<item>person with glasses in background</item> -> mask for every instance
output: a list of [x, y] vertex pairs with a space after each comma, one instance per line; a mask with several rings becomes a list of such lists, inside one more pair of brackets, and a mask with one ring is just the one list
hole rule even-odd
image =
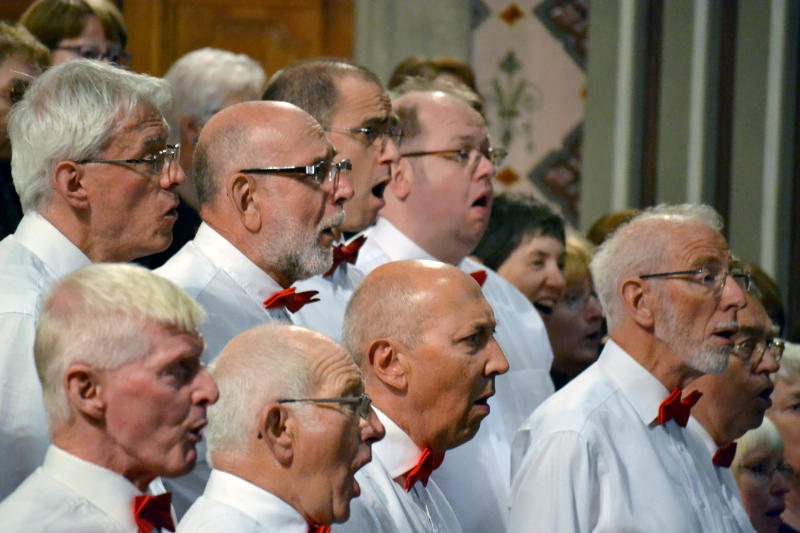
[[25, 27], [43, 44], [50, 50], [52, 64], [56, 65], [78, 58], [99, 60], [125, 68], [129, 68], [131, 56], [125, 50], [127, 42], [127, 30], [122, 16], [117, 7], [108, 0], [35, 0], [20, 17], [19, 24]]
[[[333, 260], [331, 248], [335, 230], [344, 220], [343, 205], [353, 194], [347, 178], [351, 166], [347, 160], [335, 162], [336, 153], [319, 124], [309, 115], [294, 105], [283, 102], [250, 101], [229, 106], [212, 116], [201, 131], [194, 155], [194, 177], [203, 221], [195, 237], [156, 272], [176, 282], [203, 306], [210, 318], [202, 330], [207, 345], [205, 363], [213, 362], [227, 342], [241, 332], [267, 322], [293, 323], [295, 313], [306, 304], [321, 305], [308, 291], [298, 291], [294, 282], [330, 270]], [[209, 471], [201, 455], [197, 468], [187, 476], [170, 481], [176, 507], [180, 515], [202, 493]]]
[[374, 224], [380, 210], [384, 205], [384, 191], [390, 179], [390, 165], [397, 162], [398, 155], [397, 148], [401, 133], [396, 123], [390, 100], [377, 76], [364, 67], [341, 59], [313, 59], [295, 63], [275, 73], [264, 92], [263, 99], [289, 102], [303, 109], [314, 117], [323, 126], [340, 159], [348, 159], [353, 166], [349, 179], [354, 192], [353, 197], [345, 205], [345, 219], [339, 230], [334, 248], [334, 266], [324, 273], [301, 282], [298, 286], [304, 290], [317, 290], [323, 305], [306, 307], [296, 314], [297, 323], [324, 333], [334, 339], [341, 339], [341, 328], [346, 304], [355, 288], [364, 276], [354, 265], [365, 237], [349, 238]]
[[779, 431], [768, 417], [764, 417], [762, 424], [758, 427], [747, 432], [740, 439], [731, 468], [740, 492], [743, 504], [754, 530], [758, 533], [791, 533], [796, 531], [782, 521], [781, 515], [784, 510], [786, 496], [789, 489], [788, 480], [794, 476], [794, 470], [784, 462], [784, 448]]
[[764, 308], [756, 297], [749, 293], [746, 297], [747, 306], [737, 312], [738, 330], [732, 339], [735, 343], [726, 372], [718, 375], [705, 375], [694, 381], [689, 389], [701, 391], [702, 396], [692, 411], [692, 417], [686, 429], [695, 433], [705, 443], [708, 453], [705, 466], [719, 480], [725, 500], [731, 513], [726, 518], [730, 520], [726, 532], [752, 532], [750, 521], [744, 508], [730, 468], [737, 445], [736, 440], [749, 430], [761, 425], [765, 413], [772, 404], [770, 396], [773, 391], [773, 383], [769, 376], [778, 370], [783, 350], [783, 342], [776, 337], [778, 330], [771, 321]]
[[11, 147], [7, 132], [7, 117], [12, 106], [21, 100], [27, 88], [36, 76], [50, 65], [50, 57], [46, 48], [40, 43], [23, 27], [10, 25], [0, 21], [0, 239], [13, 232], [22, 217], [22, 211], [19, 198], [14, 189], [11, 174]]
[[685, 427], [699, 393], [684, 394], [683, 389], [704, 374], [723, 374], [736, 344], [736, 313], [746, 306], [745, 292], [750, 278], [733, 267], [731, 255], [721, 231], [721, 217], [709, 206], [686, 204], [650, 207], [614, 233], [598, 250], [589, 266], [608, 324], [609, 338], [597, 361], [547, 400], [522, 425], [513, 440], [511, 467], [511, 507], [508, 531], [524, 531], [534, 524], [540, 531], [683, 531], [726, 532], [731, 521], [718, 479], [710, 474], [708, 450], [700, 439]]
[[474, 439], [453, 451], [433, 476], [452, 505], [465, 531], [483, 532], [504, 531], [507, 513], [509, 448], [513, 431], [536, 406], [554, 390], [549, 374], [552, 354], [544, 325], [536, 310], [521, 292], [493, 271], [468, 257], [475, 250], [489, 223], [493, 200], [492, 180], [505, 155], [505, 151], [491, 145], [486, 120], [472, 107], [477, 97], [463, 85], [441, 80], [409, 79], [393, 93], [393, 105], [402, 133], [399, 162], [392, 165], [392, 179], [386, 190], [386, 204], [376, 225], [365, 232], [367, 238], [355, 265], [366, 274], [386, 262], [408, 259], [429, 259], [451, 264], [482, 282], [483, 293], [493, 308], [498, 323], [497, 340], [509, 361], [511, 370], [498, 378], [498, 392], [491, 402], [494, 413]]
[[212, 375], [220, 390], [220, 400], [208, 410], [209, 425], [204, 432], [213, 469], [203, 492], [179, 523], [178, 532], [296, 532], [319, 531], [335, 522], [344, 522], [350, 516], [350, 501], [359, 496], [360, 488], [354, 476], [371, 458], [371, 447], [384, 436], [384, 429], [371, 407], [359, 369], [341, 346], [320, 333], [284, 324], [268, 324], [244, 332], [229, 342], [213, 365]]
[[171, 241], [177, 203], [176, 188], [185, 178], [175, 161], [176, 149], [167, 146], [167, 126], [162, 114], [170, 99], [169, 87], [163, 80], [122, 70], [96, 61], [78, 60], [51, 68], [36, 79], [9, 114], [8, 128], [13, 154], [12, 175], [25, 215], [14, 233], [0, 242], [0, 336], [0, 445], [0, 497], [5, 496], [40, 463], [48, 443], [44, 412], [32, 357], [34, 328], [38, 318], [40, 297], [55, 280], [91, 262], [126, 262], [165, 249]]
[[433, 533], [458, 533], [462, 531], [459, 520], [430, 473], [449, 461], [449, 454], [474, 437], [490, 412], [488, 401], [495, 391], [495, 378], [508, 370], [508, 363], [494, 336], [496, 321], [493, 311], [475, 280], [455, 267], [434, 261], [392, 261], [373, 270], [357, 288], [347, 308], [343, 332], [343, 345], [362, 369], [366, 390], [386, 431], [386, 437], [373, 447], [374, 460], [356, 475], [362, 495], [352, 503], [351, 518], [336, 530], [351, 533], [383, 532], [388, 533], [428, 532]]

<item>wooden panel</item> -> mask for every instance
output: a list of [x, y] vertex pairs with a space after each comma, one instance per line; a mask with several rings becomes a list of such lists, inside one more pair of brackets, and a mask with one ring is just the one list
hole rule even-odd
[[28, 6], [31, 2], [31, 0], [0, 0], [0, 20], [13, 23], [15, 22]]
[[188, 52], [202, 47], [209, 46], [247, 54], [262, 63], [269, 74], [299, 59], [323, 55], [352, 56], [353, 42], [353, 0], [236, 0], [127, 0], [123, 8], [130, 35], [129, 49], [133, 56], [132, 69], [161, 76], [177, 58]]

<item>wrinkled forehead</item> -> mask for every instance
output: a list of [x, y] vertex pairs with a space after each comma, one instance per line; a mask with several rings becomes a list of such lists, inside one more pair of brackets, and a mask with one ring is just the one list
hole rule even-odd
[[383, 119], [389, 116], [392, 111], [391, 101], [387, 93], [383, 91], [381, 87], [372, 81], [366, 80], [355, 74], [337, 78], [334, 82], [337, 90], [337, 100], [334, 107], [333, 120], [335, 121], [343, 115], [351, 116], [356, 120]]
[[426, 138], [452, 142], [459, 141], [467, 142], [478, 147], [488, 141], [488, 129], [485, 121], [481, 115], [464, 102], [452, 96], [441, 93], [428, 93], [427, 97], [421, 98], [417, 106], [422, 133]]
[[323, 391], [327, 394], [336, 397], [351, 393], [363, 393], [363, 378], [360, 370], [354, 361], [344, 349], [332, 340], [327, 339], [324, 341], [316, 344], [313, 357], [310, 362], [310, 369], [314, 384], [318, 391]]
[[695, 268], [712, 267], [729, 268], [732, 260], [731, 254], [726, 240], [719, 232], [701, 223], [692, 223], [688, 224], [668, 224], [664, 227], [667, 237], [667, 257], [672, 257], [676, 267], [687, 268]]

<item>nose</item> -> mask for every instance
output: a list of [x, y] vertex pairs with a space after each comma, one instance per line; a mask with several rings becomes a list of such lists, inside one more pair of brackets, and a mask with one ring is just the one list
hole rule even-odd
[[373, 444], [376, 442], [381, 440], [385, 435], [385, 429], [384, 427], [378, 418], [374, 410], [370, 409], [370, 414], [366, 419], [362, 418], [360, 419], [361, 441], [369, 444]]
[[775, 359], [775, 357], [769, 349], [765, 347], [765, 351], [763, 355], [756, 368], [756, 373], [763, 373], [770, 374], [778, 371], [780, 367], [779, 361]]
[[592, 292], [591, 292], [584, 306], [584, 315], [587, 321], [600, 320], [603, 318], [602, 307], [597, 296]]
[[789, 492], [790, 488], [788, 484], [788, 481], [785, 476], [782, 472], [778, 472], [773, 478], [770, 487], [770, 494], [777, 496], [783, 500], [785, 499], [787, 493]]
[[560, 295], [563, 292], [566, 286], [566, 280], [562, 271], [554, 259], [548, 263], [548, 272], [545, 280], [549, 287], [557, 290]]
[[160, 178], [160, 186], [166, 190], [171, 190], [186, 182], [186, 177], [182, 168], [177, 159], [169, 162], [169, 163], [161, 173]]
[[743, 290], [729, 272], [729, 274], [725, 279], [719, 305], [721, 309], [726, 310], [731, 309], [738, 310], [744, 308], [746, 304], [746, 296]]
[[216, 384], [207, 370], [201, 369], [195, 377], [195, 387], [192, 398], [194, 404], [207, 406], [213, 404], [218, 400], [219, 392]]
[[399, 151], [396, 144], [392, 138], [387, 138], [386, 142], [382, 145], [378, 155], [378, 164], [389, 164], [396, 163], [399, 159]]
[[330, 194], [331, 202], [332, 204], [341, 206], [353, 197], [354, 191], [346, 175], [343, 173], [339, 175], [338, 183], [334, 189], [334, 183], [330, 180], [325, 181], [326, 193]]
[[479, 152], [477, 165], [474, 173], [473, 178], [477, 180], [484, 179], [490, 180], [496, 175], [496, 169], [490, 159], [483, 154]]
[[503, 351], [493, 337], [486, 346], [487, 353], [487, 360], [484, 372], [486, 376], [492, 376], [498, 374], [503, 374], [507, 372], [509, 368], [509, 365]]

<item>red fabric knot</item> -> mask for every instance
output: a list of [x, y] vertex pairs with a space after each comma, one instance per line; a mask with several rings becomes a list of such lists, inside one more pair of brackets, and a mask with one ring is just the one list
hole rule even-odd
[[174, 532], [175, 528], [171, 512], [171, 504], [172, 494], [168, 492], [163, 494], [155, 496], [151, 495], [144, 495], [136, 496], [133, 501], [133, 510], [134, 518], [138, 528], [138, 533], [150, 533], [155, 527]]
[[311, 289], [311, 291], [296, 292], [295, 287], [290, 287], [272, 295], [272, 296], [263, 302], [266, 309], [271, 309], [284, 307], [292, 313], [299, 311], [304, 305], [319, 301], [319, 298], [314, 298], [319, 292]]
[[712, 462], [714, 466], [725, 468], [729, 468], [734, 458], [737, 446], [735, 441], [717, 449], [712, 458]]
[[486, 280], [488, 275], [486, 271], [484, 270], [480, 270], [470, 273], [470, 276], [474, 278], [481, 287], [483, 286]]
[[328, 526], [317, 525], [310, 523], [308, 525], [308, 533], [329, 533], [331, 529], [331, 528], [332, 527]]
[[682, 391], [676, 387], [672, 392], [668, 398], [663, 401], [659, 407], [658, 418], [658, 424], [663, 424], [673, 419], [682, 427], [686, 427], [690, 414], [691, 407], [697, 402], [702, 395], [700, 391], [694, 391], [681, 400]]
[[327, 272], [323, 274], [323, 277], [330, 277], [334, 272], [342, 263], [346, 262], [351, 264], [355, 264], [360, 250], [367, 238], [366, 235], [362, 235], [347, 244], [333, 245], [333, 262], [332, 266]]
[[408, 493], [417, 481], [421, 481], [424, 487], [426, 487], [430, 476], [434, 470], [442, 464], [444, 457], [444, 453], [438, 456], [434, 456], [431, 450], [426, 447], [423, 452], [418, 462], [408, 473], [405, 480], [404, 488]]

